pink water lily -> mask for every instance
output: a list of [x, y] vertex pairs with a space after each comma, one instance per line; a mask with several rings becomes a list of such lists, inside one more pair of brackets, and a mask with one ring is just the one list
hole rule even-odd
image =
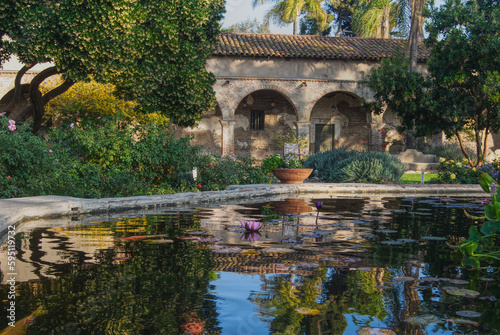
[[259, 232], [257, 231], [247, 231], [241, 235], [240, 240], [247, 241], [258, 241], [261, 236]]
[[261, 227], [260, 223], [257, 221], [253, 221], [252, 220], [248, 221], [240, 222], [243, 228], [244, 228], [248, 231], [258, 231]]

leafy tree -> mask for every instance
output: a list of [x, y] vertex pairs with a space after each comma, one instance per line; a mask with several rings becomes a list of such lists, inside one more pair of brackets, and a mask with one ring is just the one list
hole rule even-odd
[[[33, 114], [35, 132], [40, 127], [45, 105], [54, 97], [64, 92], [76, 82], [92, 78], [101, 83], [111, 82], [117, 85], [121, 96], [138, 102], [146, 112], [159, 110], [175, 123], [185, 126], [193, 126], [204, 110], [213, 106], [215, 100], [212, 88], [214, 76], [206, 71], [205, 64], [211, 53], [210, 45], [214, 42], [219, 30], [219, 24], [224, 8], [224, 0], [162, 1], [144, 0], [87, 1], [77, 0], [14, 0], [0, 4], [0, 18], [4, 19], [0, 32], [2, 40], [0, 57], [4, 58], [14, 55], [25, 65], [18, 74], [14, 99], [7, 109], [9, 113], [20, 94], [20, 84], [22, 75], [37, 63], [49, 62], [54, 65], [39, 73], [31, 82], [29, 93], [31, 104], [22, 114]], [[55, 74], [61, 74], [65, 82], [42, 96], [39, 87], [42, 81]]]
[[[403, 125], [409, 128], [415, 126], [417, 136], [424, 136], [444, 132], [447, 137], [456, 137], [461, 147], [462, 152], [472, 166], [481, 166], [486, 153], [489, 134], [500, 131], [500, 60], [497, 55], [500, 44], [500, 3], [492, 0], [482, 0], [462, 2], [458, 0], [448, 0], [444, 6], [429, 11], [430, 23], [427, 28], [430, 34], [425, 43], [431, 50], [428, 65], [429, 74], [425, 75], [415, 72], [409, 72], [409, 63], [402, 54], [391, 59], [383, 61], [380, 67], [371, 71], [365, 78], [365, 84], [375, 92], [375, 101], [367, 105], [380, 113], [386, 104], [396, 115], [401, 117]], [[466, 131], [472, 133], [475, 139], [477, 160], [473, 161], [466, 151], [461, 134]]]
[[281, 26], [291, 23], [293, 23], [293, 33], [294, 35], [298, 34], [299, 24], [299, 20], [302, 14], [308, 14], [318, 20], [320, 30], [324, 30], [328, 27], [326, 11], [321, 6], [321, 0], [253, 0], [253, 4], [254, 8], [257, 4], [274, 3], [273, 7], [265, 14], [265, 24], [268, 25], [271, 19], [277, 24]]
[[332, 15], [334, 15], [333, 21], [336, 25], [335, 36], [355, 36], [352, 27], [352, 20], [353, 14], [358, 4], [359, 0], [327, 0], [326, 3], [327, 12]]
[[270, 31], [268, 25], [262, 24], [256, 19], [252, 20], [247, 19], [246, 21], [243, 21], [232, 25], [227, 28], [221, 30], [224, 32], [243, 33], [270, 33]]

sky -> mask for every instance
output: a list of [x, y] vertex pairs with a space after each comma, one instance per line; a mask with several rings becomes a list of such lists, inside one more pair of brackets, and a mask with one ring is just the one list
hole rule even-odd
[[[223, 28], [226, 28], [236, 23], [242, 22], [248, 19], [252, 20], [256, 18], [260, 22], [262, 22], [265, 14], [271, 6], [270, 4], [261, 5], [257, 5], [254, 9], [252, 5], [253, 1], [251, 0], [226, 0], [226, 10], [225, 17], [223, 21]], [[279, 27], [275, 25], [271, 24], [270, 29], [271, 33], [280, 34], [293, 34], [293, 24], [289, 24], [284, 27]]]
[[[248, 19], [252, 20], [256, 19], [260, 22], [262, 22], [265, 14], [272, 5], [270, 4], [258, 5], [254, 9], [252, 6], [253, 0], [226, 0], [226, 10], [225, 17], [223, 21], [223, 28], [226, 28], [236, 23], [244, 21]], [[289, 24], [283, 27], [279, 27], [275, 25], [271, 25], [270, 28], [271, 33], [280, 34], [293, 34], [293, 24]], [[445, 2], [443, 0], [435, 0], [436, 7]]]

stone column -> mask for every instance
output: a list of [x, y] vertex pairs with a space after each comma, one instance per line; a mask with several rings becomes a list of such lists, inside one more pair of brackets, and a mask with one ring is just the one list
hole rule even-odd
[[303, 155], [308, 155], [310, 151], [311, 139], [311, 131], [312, 123], [308, 121], [298, 121], [294, 123], [297, 129], [297, 136], [305, 136], [308, 140], [309, 145], [308, 146], [305, 150], [300, 153]]
[[234, 126], [236, 122], [235, 120], [219, 120], [220, 123], [222, 127], [222, 156], [225, 157], [235, 157], [234, 150]]
[[369, 151], [386, 151], [386, 149], [384, 141], [385, 132], [383, 128], [385, 124], [386, 123], [374, 122], [370, 124], [369, 145]]

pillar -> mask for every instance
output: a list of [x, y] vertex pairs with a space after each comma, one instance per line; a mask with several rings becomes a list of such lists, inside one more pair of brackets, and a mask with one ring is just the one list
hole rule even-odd
[[222, 156], [225, 157], [235, 157], [234, 150], [234, 126], [236, 122], [235, 120], [219, 120], [220, 123], [222, 127]]
[[307, 121], [298, 121], [294, 123], [297, 129], [297, 136], [305, 136], [307, 139], [309, 144], [306, 149], [301, 152], [301, 155], [308, 155], [310, 151], [311, 139], [311, 126], [312, 126], [311, 122]]

